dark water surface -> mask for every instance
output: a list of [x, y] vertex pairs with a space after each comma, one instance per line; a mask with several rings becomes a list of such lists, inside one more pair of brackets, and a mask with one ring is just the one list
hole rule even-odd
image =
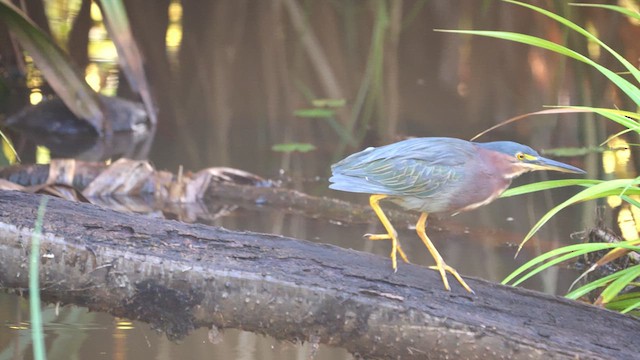
[[[268, 179], [287, 178], [286, 186], [317, 195], [331, 196], [366, 204], [368, 197], [327, 190], [330, 164], [347, 153], [410, 136], [450, 136], [468, 139], [488, 127], [519, 114], [540, 110], [543, 105], [568, 104], [612, 107], [601, 77], [580, 65], [528, 47], [500, 41], [433, 32], [435, 28], [503, 29], [557, 39], [559, 31], [554, 25], [520, 8], [491, 1], [346, 1], [342, 2], [250, 1], [180, 2], [146, 0], [126, 2], [134, 30], [146, 57], [149, 76], [159, 107], [159, 128], [148, 158], [159, 168], [177, 172], [179, 164], [192, 171], [212, 166], [228, 166], [253, 172]], [[56, 312], [55, 305], [44, 306], [46, 348], [50, 359], [306, 359], [315, 353], [315, 359], [351, 359], [347, 351], [310, 344], [290, 344], [246, 332], [227, 330], [220, 336], [201, 328], [177, 345], [144, 324], [68, 306]], [[564, 210], [544, 227], [515, 261], [515, 248], [534, 223], [547, 211], [575, 193], [575, 188], [546, 193], [502, 199], [472, 212], [438, 221], [427, 231], [445, 260], [462, 274], [497, 282], [538, 253], [573, 242], [570, 235], [595, 225], [595, 202]], [[389, 243], [362, 240], [363, 233], [380, 231], [381, 227], [330, 223], [267, 209], [240, 207], [212, 224], [234, 229], [280, 234], [388, 256]], [[582, 114], [537, 118], [504, 127], [485, 136], [484, 140], [517, 140], [538, 149], [591, 146], [605, 140], [610, 132], [601, 120], [596, 121]], [[16, 296], [0, 293], [0, 360], [31, 357], [27, 301]], [[334, 121], [351, 130], [357, 144], [349, 146], [328, 120], [294, 117], [294, 111], [312, 107], [312, 98], [343, 98], [347, 105], [337, 111]], [[556, 267], [523, 284], [527, 287], [553, 294], [563, 294], [579, 273], [566, 267]], [[432, 265], [432, 260], [412, 229], [398, 229], [405, 249], [415, 264]], [[127, 97], [127, 88], [109, 58], [76, 59], [79, 64], [99, 64], [106, 84], [115, 79], [120, 95]], [[595, 27], [628, 26], [617, 17], [598, 13], [576, 13], [575, 20], [582, 23], [589, 14]], [[599, 157], [559, 159], [584, 168], [592, 179], [600, 176]], [[272, 145], [292, 142], [313, 144], [317, 150], [305, 153], [273, 152]], [[522, 175], [517, 184], [567, 177], [562, 175], [537, 173]], [[310, 21], [311, 43], [295, 29], [296, 20]], [[17, 145], [26, 162], [35, 158], [34, 149], [27, 140]], [[386, 12], [389, 22], [381, 42], [372, 35]], [[167, 26], [172, 36], [181, 35], [167, 46]], [[384, 75], [375, 78], [367, 69], [378, 69]], [[615, 45], [624, 46], [614, 35], [607, 33]], [[372, 50], [376, 44], [383, 44], [379, 53]], [[167, 5], [173, 10], [167, 20]]]

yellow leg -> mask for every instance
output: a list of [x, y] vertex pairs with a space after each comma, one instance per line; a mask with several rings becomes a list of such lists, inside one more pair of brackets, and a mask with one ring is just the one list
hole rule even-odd
[[469, 292], [474, 293], [472, 289], [465, 282], [455, 269], [447, 265], [435, 247], [426, 234], [425, 230], [426, 226], [426, 222], [428, 215], [427, 213], [422, 213], [416, 225], [416, 230], [418, 235], [425, 245], [436, 262], [435, 266], [429, 267], [440, 272], [445, 289], [449, 291], [450, 287], [446, 275], [446, 271], [452, 274], [465, 289]]
[[370, 205], [378, 217], [388, 234], [366, 234], [363, 236], [370, 240], [392, 240], [392, 248], [390, 256], [392, 261], [392, 266], [395, 272], [397, 269], [397, 263], [396, 254], [399, 254], [403, 261], [409, 262], [397, 239], [397, 233], [396, 231], [379, 205], [379, 201], [387, 197], [387, 195], [370, 195]]

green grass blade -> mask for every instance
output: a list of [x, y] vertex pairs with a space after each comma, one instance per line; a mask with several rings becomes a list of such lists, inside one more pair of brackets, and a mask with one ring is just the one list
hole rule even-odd
[[627, 128], [609, 136], [602, 144], [601, 142], [601, 146], [603, 146], [608, 143], [608, 141], [619, 137], [623, 135], [633, 131], [638, 131], [636, 130]]
[[470, 139], [470, 141], [475, 141], [482, 136], [496, 129], [515, 122], [520, 121], [534, 115], [564, 114], [571, 113], [592, 113], [596, 109], [603, 111], [608, 111], [632, 118], [638, 120], [640, 114], [627, 111], [601, 108], [573, 106], [560, 106], [556, 105], [552, 106], [546, 105], [547, 109], [519, 115], [503, 121], [484, 130]]
[[5, 143], [10, 150], [13, 155], [18, 162], [21, 162], [20, 158], [14, 147], [12, 143], [1, 130], [0, 132], [0, 137]]
[[40, 297], [39, 278], [40, 246], [40, 238], [42, 234], [42, 228], [45, 210], [49, 197], [43, 196], [38, 209], [37, 218], [31, 240], [31, 253], [29, 259], [29, 303], [34, 359], [39, 360], [46, 359], [45, 351], [42, 319], [40, 307], [41, 305]]
[[[530, 278], [539, 273], [549, 268], [572, 258], [574, 258], [596, 250], [583, 250], [579, 251], [574, 251], [544, 263], [534, 269], [529, 268], [525, 268], [520, 272], [528, 272], [517, 280], [513, 281], [512, 285], [515, 286], [519, 285]], [[510, 282], [513, 278], [509, 280]]]
[[621, 310], [620, 312], [624, 314], [628, 313], [640, 307], [640, 300], [638, 300], [627, 307]]
[[525, 237], [519, 246], [516, 255], [522, 248], [525, 243], [547, 222], [562, 209], [579, 202], [603, 197], [605, 193], [617, 190], [621, 196], [624, 188], [630, 188], [636, 184], [638, 180], [636, 179], [617, 179], [615, 180], [611, 180], [597, 184], [583, 190], [550, 210], [537, 222]]
[[[511, 285], [516, 285], [543, 270], [558, 263], [583, 254], [615, 247], [616, 244], [606, 243], [587, 243], [585, 244], [576, 244], [558, 248], [542, 254], [532, 259], [515, 270], [502, 281], [502, 284], [508, 284], [511, 282], [521, 274], [539, 265], [537, 269], [526, 275]], [[558, 256], [559, 261], [554, 260], [547, 262], [545, 261]]]
[[[584, 285], [581, 287], [572, 291], [564, 296], [570, 299], [577, 299], [586, 294], [600, 287], [604, 286], [608, 283], [622, 276], [624, 276], [629, 272], [635, 270], [631, 268], [627, 268], [594, 281]], [[614, 245], [621, 245], [619, 244], [611, 244]]]
[[572, 291], [564, 296], [570, 299], [576, 300], [579, 298], [596, 289], [604, 286], [615, 278], [616, 273], [615, 273], [608, 276], [594, 281], [584, 285]]
[[594, 35], [578, 25], [559, 15], [539, 7], [529, 4], [513, 0], [504, 0], [507, 2], [528, 8], [548, 17], [575, 31], [597, 44], [603, 48], [617, 59], [634, 77], [640, 84], [640, 71], [632, 64], [621, 55], [612, 49]]
[[606, 305], [607, 308], [613, 310], [622, 312], [623, 310], [628, 309], [627, 312], [633, 310], [633, 308], [636, 304], [640, 303], [640, 292], [630, 292], [622, 294], [617, 296], [608, 303]]
[[553, 180], [534, 183], [524, 185], [509, 189], [502, 193], [500, 197], [503, 198], [535, 192], [570, 186], [592, 186], [603, 182], [602, 180], [584, 179], [564, 179], [560, 180]]
[[603, 113], [610, 113], [637, 120], [640, 120], [640, 113], [616, 109], [607, 108], [603, 108], [583, 106], [549, 106], [554, 107], [570, 109], [575, 109], [581, 111], [597, 112], [598, 113], [602, 112]]
[[636, 201], [638, 200], [633, 199], [626, 195], [621, 195], [621, 199], [622, 199], [633, 206], [640, 208], [640, 202]]
[[435, 30], [437, 31], [464, 34], [483, 36], [518, 42], [552, 51], [585, 63], [595, 68], [612, 82], [633, 100], [636, 105], [640, 107], [640, 89], [619, 75], [585, 56], [562, 45], [543, 39], [534, 36], [518, 33], [498, 31], [462, 30]]
[[604, 191], [594, 196], [589, 198], [586, 198], [582, 201], [587, 201], [610, 196], [618, 196], [622, 197], [624, 195], [620, 195], [624, 192], [624, 194], [629, 195], [640, 195], [640, 188], [634, 187], [630, 187], [632, 188], [622, 189], [612, 189]]
[[618, 112], [612, 109], [595, 109], [594, 107], [593, 111], [598, 114], [611, 120], [619, 124], [635, 131], [640, 130], [640, 124], [636, 121], [626, 115], [619, 114]]
[[589, 7], [606, 9], [618, 12], [628, 17], [638, 20], [640, 20], [640, 14], [623, 7], [614, 5], [598, 4], [576, 3], [572, 3], [568, 5], [579, 7]]
[[602, 300], [605, 304], [609, 302], [616, 296], [626, 287], [640, 275], [640, 265], [636, 265], [624, 270], [629, 270], [624, 274], [620, 276], [605, 288], [601, 294]]

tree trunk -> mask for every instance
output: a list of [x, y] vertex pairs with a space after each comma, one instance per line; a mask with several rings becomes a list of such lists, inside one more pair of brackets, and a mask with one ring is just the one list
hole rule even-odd
[[[632, 359], [640, 353], [637, 336], [640, 332], [640, 320], [570, 300], [471, 278], [466, 280], [477, 294], [469, 294], [456, 285], [450, 293], [444, 290], [438, 274], [426, 268], [402, 263], [397, 273], [391, 273], [387, 259], [370, 254], [273, 235], [230, 231], [220, 228], [189, 224], [115, 212], [92, 205], [51, 198], [46, 209], [41, 240], [41, 267], [40, 284], [43, 300], [77, 304], [118, 316], [142, 320], [163, 331], [172, 339], [181, 338], [197, 327], [235, 328], [269, 335], [279, 339], [317, 342], [340, 347], [365, 358], [440, 359], [462, 358], [555, 359]], [[41, 196], [0, 190], [0, 286], [7, 289], [27, 288], [30, 244]]]

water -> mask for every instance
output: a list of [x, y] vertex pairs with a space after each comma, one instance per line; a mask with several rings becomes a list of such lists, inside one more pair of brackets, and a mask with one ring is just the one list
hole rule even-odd
[[[390, 12], [401, 10], [404, 15], [398, 44], [382, 43], [382, 53], [369, 54], [380, 3], [359, 1], [327, 2], [253, 2], [235, 0], [210, 2], [182, 1], [179, 15], [174, 1], [168, 23], [165, 9], [155, 1], [135, 1], [126, 6], [147, 61], [149, 76], [159, 107], [159, 128], [148, 158], [159, 168], [176, 172], [180, 164], [190, 171], [212, 166], [229, 166], [250, 171], [267, 178], [288, 177], [286, 186], [316, 195], [331, 196], [366, 204], [366, 196], [341, 193], [326, 189], [330, 163], [362, 147], [394, 141], [403, 136], [453, 136], [467, 139], [484, 129], [510, 117], [541, 109], [542, 105], [564, 103], [608, 106], [599, 86], [582, 86], [580, 80], [598, 85], [603, 79], [576, 63], [560, 61], [550, 54], [506, 42], [432, 32], [433, 28], [464, 28], [505, 29], [543, 35], [553, 26], [512, 5], [471, 1], [402, 2], [401, 9], [389, 7]], [[270, 338], [236, 330], [224, 330], [223, 335], [201, 328], [178, 344], [169, 341], [146, 325], [71, 306], [57, 310], [53, 304], [44, 306], [46, 350], [50, 359], [84, 358], [295, 359], [351, 359], [344, 350], [309, 344], [283, 343]], [[499, 282], [519, 265], [543, 251], [573, 242], [570, 235], [595, 225], [595, 203], [572, 207], [548, 223], [514, 261], [514, 246], [546, 211], [570, 196], [576, 189], [503, 199], [472, 212], [432, 221], [428, 233], [446, 261], [462, 274]], [[242, 206], [213, 223], [232, 229], [274, 233], [388, 256], [389, 243], [362, 240], [362, 233], [381, 231], [379, 225], [338, 224], [262, 208]], [[586, 146], [606, 139], [604, 126], [571, 114], [558, 118], [528, 120], [504, 127], [487, 135], [484, 140], [517, 140], [538, 149], [559, 146]], [[20, 297], [0, 293], [0, 359], [31, 358], [27, 302]], [[335, 121], [345, 127], [352, 125], [354, 137], [362, 140], [358, 146], [347, 146], [328, 120], [294, 117], [295, 110], [312, 107], [310, 98], [330, 98], [340, 94], [348, 106], [337, 110]], [[531, 289], [562, 295], [579, 273], [562, 265], [545, 272], [524, 284]], [[399, 229], [400, 240], [415, 264], [430, 265], [432, 260], [412, 229]], [[304, 10], [318, 43], [304, 43], [294, 27], [296, 10]], [[270, 150], [274, 144], [295, 142], [314, 144], [317, 150], [306, 153], [281, 153]], [[97, 74], [126, 93], [126, 86], [112, 64]], [[366, 81], [371, 81], [359, 120], [351, 124], [349, 114], [358, 105], [359, 92]], [[598, 157], [566, 160], [585, 167], [591, 177], [599, 176]], [[33, 144], [26, 140], [16, 143], [26, 163], [36, 158]], [[384, 78], [367, 77], [366, 69], [385, 59]], [[519, 184], [550, 178], [564, 178], [557, 174], [528, 174], [517, 180]], [[167, 26], [180, 45], [166, 48], [165, 35]], [[607, 26], [613, 18], [598, 16], [596, 25]], [[329, 67], [321, 67], [316, 50], [320, 50]], [[104, 59], [90, 59], [94, 65], [110, 63]]]

